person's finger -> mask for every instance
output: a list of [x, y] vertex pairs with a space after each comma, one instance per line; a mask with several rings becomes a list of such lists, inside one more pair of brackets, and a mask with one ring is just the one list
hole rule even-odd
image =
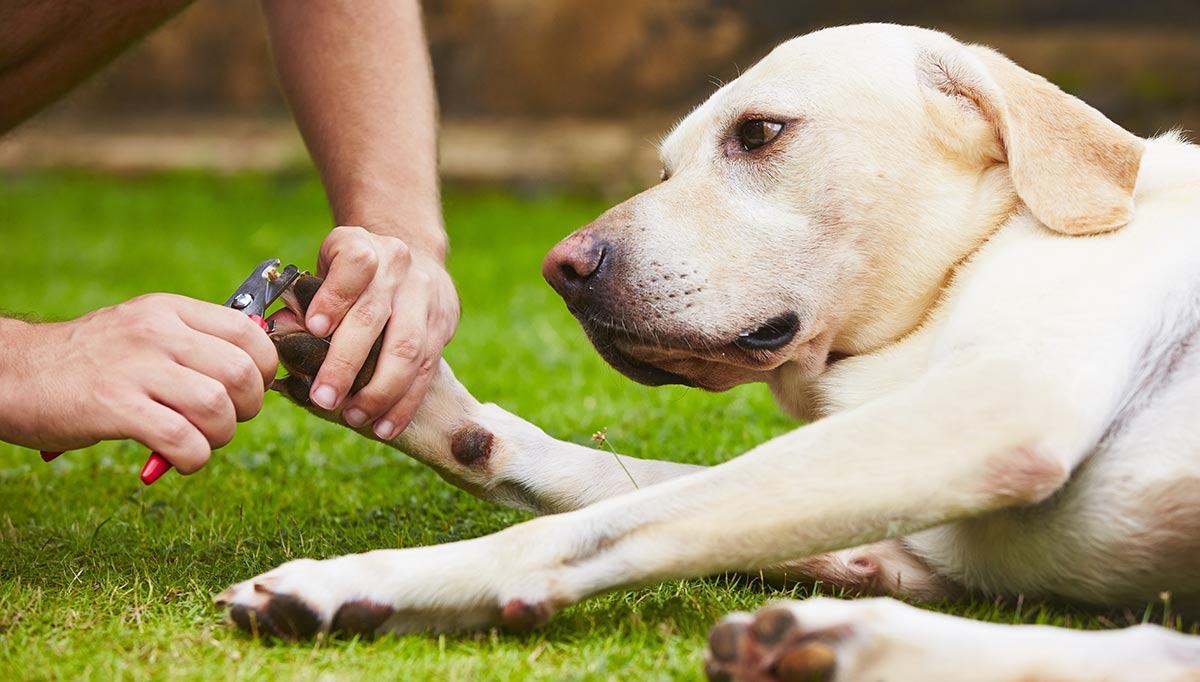
[[374, 279], [379, 266], [379, 256], [369, 233], [361, 227], [338, 227], [330, 233], [321, 249], [319, 269], [324, 281], [310, 303], [305, 315], [306, 325], [309, 331], [318, 337], [326, 337], [335, 332], [345, 317], [360, 298]]
[[434, 375], [438, 366], [438, 356], [434, 355], [418, 367], [416, 378], [400, 401], [379, 419], [375, 423], [373, 430], [376, 436], [384, 440], [390, 440], [400, 434], [410, 423], [428, 391]]
[[389, 299], [368, 293], [356, 302], [331, 339], [329, 351], [314, 381], [310, 397], [311, 401], [319, 407], [328, 410], [336, 409], [346, 397], [359, 371], [392, 313]]
[[204, 466], [211, 454], [211, 447], [203, 434], [183, 416], [171, 408], [147, 397], [136, 402], [127, 411], [128, 422], [127, 426], [128, 436], [167, 459], [181, 474], [190, 474]]
[[161, 372], [147, 387], [147, 393], [152, 399], [169, 407], [187, 419], [205, 438], [212, 450], [225, 446], [233, 437], [236, 429], [236, 409], [224, 385], [215, 379], [189, 368], [176, 365]]
[[265, 384], [269, 384], [273, 380], [278, 364], [278, 358], [274, 345], [266, 333], [244, 313], [218, 305], [178, 296], [169, 296], [172, 308], [183, 323], [192, 330], [216, 337], [234, 345], [246, 353], [257, 367]]
[[429, 350], [425, 360], [419, 366], [416, 377], [402, 399], [376, 422], [375, 433], [379, 437], [388, 441], [400, 434], [410, 423], [421, 405], [438, 368], [442, 352], [453, 336], [457, 326], [458, 316], [457, 299], [454, 299], [454, 305], [448, 307], [435, 305], [430, 308], [427, 346]]
[[[175, 362], [221, 383], [232, 402], [238, 421], [248, 421], [261, 411], [268, 382], [253, 359], [242, 349], [220, 338], [199, 334], [184, 336], [170, 351]], [[270, 379], [274, 380], [274, 367]]]
[[[378, 358], [373, 375], [369, 382], [348, 401], [342, 415], [347, 424], [356, 427], [372, 422], [395, 406], [408, 392], [430, 352], [427, 341], [428, 305], [424, 298], [416, 297], [394, 308], [384, 331]], [[385, 429], [390, 433], [389, 425], [384, 424]]]

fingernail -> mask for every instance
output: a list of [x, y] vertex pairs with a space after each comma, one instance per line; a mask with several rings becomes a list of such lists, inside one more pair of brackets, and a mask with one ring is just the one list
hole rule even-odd
[[377, 437], [386, 440], [392, 438], [395, 425], [390, 421], [385, 419], [381, 419], [374, 425], [374, 432]]
[[307, 325], [310, 332], [316, 336], [320, 337], [324, 337], [328, 335], [330, 326], [330, 320], [325, 314], [314, 314], [309, 320]]
[[324, 409], [331, 410], [336, 406], [337, 400], [337, 393], [333, 388], [327, 385], [319, 385], [313, 389], [310, 397], [313, 403]]
[[351, 426], [356, 427], [360, 426], [366, 422], [367, 416], [365, 412], [357, 408], [348, 408], [343, 413], [344, 420]]

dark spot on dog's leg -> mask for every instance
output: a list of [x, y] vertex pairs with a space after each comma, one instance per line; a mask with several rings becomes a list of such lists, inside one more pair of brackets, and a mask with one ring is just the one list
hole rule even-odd
[[520, 599], [513, 599], [506, 603], [501, 612], [501, 621], [509, 629], [518, 632], [526, 632], [547, 622], [552, 614], [550, 607], [544, 601], [531, 604]]
[[481, 463], [490, 455], [493, 444], [493, 434], [480, 426], [474, 424], [470, 424], [457, 430], [451, 438], [451, 452], [457, 461], [465, 465], [473, 465]]
[[348, 636], [372, 637], [378, 630], [395, 612], [392, 607], [364, 600], [346, 603], [337, 610], [332, 622], [332, 631], [338, 634]]

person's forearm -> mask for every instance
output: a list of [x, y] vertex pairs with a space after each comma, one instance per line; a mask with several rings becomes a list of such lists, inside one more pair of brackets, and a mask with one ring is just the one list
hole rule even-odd
[[14, 413], [13, 402], [20, 393], [20, 381], [19, 377], [21, 360], [19, 353], [22, 347], [21, 338], [29, 324], [19, 320], [0, 317], [0, 441], [13, 442], [17, 439], [17, 427], [10, 421]]
[[139, 2], [113, 2], [109, 0], [43, 0], [39, 2], [0, 2], [0, 133], [7, 131], [63, 95], [109, 62], [130, 45], [189, 4], [191, 0], [146, 0]]
[[413, 251], [443, 259], [447, 241], [442, 226], [436, 167], [436, 104], [419, 6], [417, 0], [263, 0], [281, 82], [303, 136], [321, 174], [337, 225], [357, 225], [404, 240]]

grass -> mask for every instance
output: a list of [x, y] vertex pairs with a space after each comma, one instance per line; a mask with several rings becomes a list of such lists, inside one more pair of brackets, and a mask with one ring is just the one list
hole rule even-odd
[[[146, 454], [136, 443], [108, 443], [43, 464], [35, 453], [0, 444], [0, 670], [6, 679], [286, 678], [293, 679], [697, 679], [706, 630], [722, 613], [805, 592], [779, 591], [740, 577], [698, 579], [608, 595], [568, 609], [544, 629], [522, 637], [495, 631], [474, 635], [267, 645], [226, 629], [209, 595], [288, 559], [435, 543], [478, 536], [520, 521], [525, 515], [475, 500], [404, 456], [313, 418], [272, 395], [266, 407], [201, 473], [186, 479], [173, 474], [144, 490], [135, 475]], [[464, 320], [447, 354], [459, 377], [481, 398], [498, 402], [558, 436], [581, 442], [603, 427], [615, 448], [628, 454], [702, 463], [720, 462], [795, 425], [778, 415], [764, 386], [749, 386], [716, 396], [678, 387], [650, 389], [632, 384], [602, 363], [537, 272], [541, 256], [553, 242], [603, 209], [599, 200], [553, 195], [522, 197], [477, 191], [448, 193], [445, 211], [454, 249], [450, 265], [463, 298]], [[310, 175], [216, 177], [188, 174], [119, 179], [51, 174], [0, 179], [0, 254], [3, 266], [0, 308], [50, 319], [66, 319], [147, 291], [165, 290], [219, 302], [260, 259], [273, 255], [310, 266], [327, 221], [321, 190]], [[1105, 627], [1167, 617], [1159, 613], [1088, 614], [1049, 605], [979, 601], [940, 608], [998, 622], [1042, 622], [1081, 627]]]

